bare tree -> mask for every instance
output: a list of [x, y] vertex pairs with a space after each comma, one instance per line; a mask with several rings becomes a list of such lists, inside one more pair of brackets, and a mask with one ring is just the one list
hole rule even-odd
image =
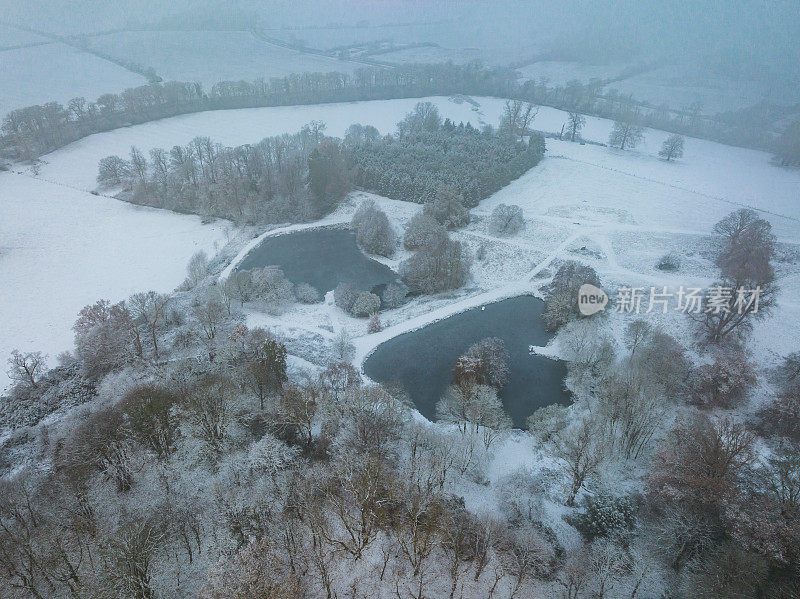
[[609, 145], [613, 147], [617, 147], [623, 150], [627, 147], [634, 148], [641, 142], [644, 136], [644, 129], [637, 122], [635, 115], [630, 115], [624, 120], [616, 120], [613, 125], [609, 138]]
[[563, 463], [571, 478], [571, 484], [565, 505], [573, 506], [577, 494], [584, 485], [587, 477], [595, 473], [605, 457], [605, 445], [601, 428], [595, 420], [590, 417], [584, 417], [575, 425], [562, 431], [554, 437], [553, 442], [556, 457]]
[[152, 291], [140, 292], [131, 296], [130, 301], [131, 310], [133, 314], [134, 318], [141, 320], [146, 326], [149, 332], [152, 344], [155, 359], [159, 359], [158, 336], [158, 331], [161, 324], [165, 321], [166, 309], [170, 301], [170, 296]]
[[7, 373], [10, 379], [15, 381], [19, 384], [28, 386], [32, 388], [37, 388], [39, 378], [46, 368], [46, 357], [39, 352], [30, 352], [22, 353], [17, 350], [13, 350], [8, 361], [10, 367]]
[[723, 237], [723, 246], [715, 261], [722, 273], [722, 280], [713, 286], [704, 300], [701, 320], [709, 340], [718, 344], [732, 333], [742, 335], [750, 329], [753, 320], [767, 314], [774, 300], [774, 271], [771, 263], [775, 250], [775, 241], [769, 221], [759, 218], [754, 210], [742, 209], [730, 214], [715, 225], [714, 231]]
[[664, 142], [658, 154], [667, 161], [680, 158], [683, 156], [684, 148], [684, 137], [677, 134], [672, 134]]
[[525, 225], [522, 209], [518, 206], [514, 205], [499, 204], [492, 212], [489, 218], [489, 230], [492, 234], [500, 236], [512, 236], [518, 233]]
[[577, 112], [568, 112], [568, 118], [567, 125], [570, 135], [570, 140], [574, 142], [582, 129], [586, 122], [585, 116]]
[[528, 102], [524, 102], [519, 100], [508, 100], [505, 104], [499, 127], [500, 131], [521, 138], [529, 133], [530, 127], [539, 112], [539, 107]]

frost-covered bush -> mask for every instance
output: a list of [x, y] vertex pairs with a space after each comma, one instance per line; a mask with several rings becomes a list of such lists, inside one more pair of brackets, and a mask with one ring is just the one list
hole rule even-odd
[[596, 538], [609, 536], [622, 533], [632, 528], [635, 521], [636, 503], [632, 497], [626, 496], [615, 496], [604, 494], [599, 494], [592, 496], [587, 496], [584, 502], [584, 511], [574, 517], [574, 525], [588, 541], [592, 541]]
[[402, 305], [405, 301], [409, 289], [401, 283], [389, 283], [383, 291], [382, 298], [384, 305], [389, 309], [396, 308]]
[[357, 241], [362, 248], [370, 253], [388, 257], [394, 253], [397, 242], [397, 237], [385, 213], [378, 209], [372, 200], [364, 201], [354, 215], [350, 226], [355, 230]]
[[359, 294], [357, 287], [352, 283], [346, 282], [342, 282], [334, 289], [334, 302], [336, 306], [347, 312], [350, 312], [355, 301]]
[[253, 269], [251, 272], [252, 283], [255, 299], [259, 300], [272, 307], [292, 302], [294, 299], [294, 292], [293, 285], [286, 277], [282, 270], [276, 266], [268, 266], [261, 269]]
[[660, 270], [669, 272], [676, 271], [680, 268], [681, 264], [680, 257], [674, 252], [669, 252], [661, 257], [655, 266]]
[[412, 291], [422, 293], [436, 293], [461, 287], [466, 283], [469, 278], [472, 259], [466, 247], [459, 242], [444, 238], [430, 241], [421, 247], [417, 253], [400, 265], [400, 272], [402, 280]]
[[195, 253], [191, 258], [187, 267], [187, 278], [186, 283], [189, 288], [193, 288], [209, 274], [209, 262], [207, 254], [202, 250]]
[[691, 376], [691, 401], [698, 406], [709, 409], [719, 408], [728, 409], [738, 406], [744, 399], [756, 381], [755, 367], [742, 353], [734, 353], [716, 358], [713, 363], [698, 367]]
[[448, 187], [439, 187], [433, 200], [426, 203], [423, 210], [423, 214], [428, 215], [445, 228], [450, 229], [455, 229], [460, 228], [466, 225], [470, 222], [470, 215], [469, 210], [465, 207], [463, 197]]
[[373, 314], [370, 318], [368, 325], [368, 333], [373, 334], [382, 331], [383, 328], [378, 314]]
[[524, 226], [524, 222], [523, 213], [521, 207], [514, 205], [499, 204], [492, 212], [489, 218], [488, 229], [491, 234], [499, 236], [512, 236], [518, 233]]
[[353, 303], [350, 311], [354, 316], [361, 317], [369, 316], [378, 312], [380, 307], [380, 298], [376, 295], [370, 292], [361, 292]]
[[541, 521], [542, 503], [546, 489], [542, 485], [543, 481], [531, 470], [527, 468], [521, 468], [512, 472], [501, 480], [498, 487], [499, 505], [502, 512], [512, 523], [517, 524], [524, 522], [536, 522]]
[[295, 296], [300, 303], [311, 304], [316, 303], [320, 301], [320, 294], [316, 288], [307, 283], [300, 283], [295, 288]]
[[412, 217], [408, 223], [404, 234], [403, 243], [406, 248], [412, 250], [420, 248], [432, 237], [442, 237], [446, 236], [446, 229], [436, 221], [432, 216], [421, 212]]
[[539, 437], [543, 441], [547, 441], [566, 427], [568, 420], [568, 413], [567, 408], [558, 404], [552, 404], [538, 409], [527, 418], [526, 422], [528, 430]]
[[331, 360], [333, 364], [345, 363], [349, 363], [355, 355], [355, 348], [346, 330], [345, 329], [341, 329], [334, 339], [331, 348]]

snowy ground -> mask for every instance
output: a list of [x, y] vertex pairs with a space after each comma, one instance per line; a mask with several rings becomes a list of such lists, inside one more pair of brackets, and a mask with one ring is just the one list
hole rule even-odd
[[312, 54], [303, 53], [263, 42], [248, 32], [240, 31], [128, 31], [89, 38], [93, 48], [118, 58], [132, 61], [147, 67], [153, 67], [160, 76], [169, 80], [201, 82], [208, 91], [217, 82], [242, 80], [251, 81], [261, 78], [282, 77], [293, 73], [310, 72], [352, 72], [358, 65]]
[[48, 353], [52, 365], [58, 353], [72, 348], [73, 338], [71, 327], [81, 307], [102, 298], [118, 301], [137, 291], [153, 289], [163, 292], [171, 291], [184, 279], [187, 262], [193, 253], [202, 249], [210, 253], [225, 243], [227, 224], [202, 225], [198, 217], [139, 207], [10, 172], [1, 172], [0, 179], [0, 277], [3, 291], [0, 295], [0, 390], [7, 386], [6, 363], [12, 349]]
[[110, 92], [117, 93], [127, 88], [145, 84], [146, 78], [88, 53], [81, 52], [70, 46], [59, 43], [50, 44], [0, 51], [0, 117], [14, 109], [54, 101], [64, 104], [74, 97], [83, 97], [92, 102], [102, 94]]

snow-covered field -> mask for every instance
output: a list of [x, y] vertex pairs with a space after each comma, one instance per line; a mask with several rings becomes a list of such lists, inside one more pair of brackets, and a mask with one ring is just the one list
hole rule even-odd
[[711, 73], [695, 65], [668, 65], [610, 84], [608, 88], [614, 88], [623, 94], [632, 94], [636, 100], [647, 102], [656, 107], [665, 103], [674, 109], [684, 109], [697, 100], [701, 102], [703, 115], [745, 108], [764, 101], [774, 104], [789, 105], [797, 103], [797, 89], [790, 84], [779, 85], [775, 82], [750, 81], [743, 78], [737, 80]]
[[352, 72], [358, 65], [312, 54], [303, 53], [263, 42], [248, 32], [240, 31], [132, 31], [104, 35], [91, 38], [92, 47], [117, 58], [129, 60], [147, 67], [153, 67], [160, 76], [169, 80], [200, 82], [207, 89], [219, 81], [266, 79], [304, 72]]
[[[667, 134], [660, 131], [647, 131], [643, 143], [633, 152], [548, 139], [547, 159], [538, 167], [486, 202], [526, 203], [530, 210], [559, 210], [587, 204], [629, 212], [636, 219], [680, 229], [687, 227], [707, 231], [719, 217], [741, 206], [751, 206], [771, 215], [777, 235], [800, 241], [799, 202], [800, 172], [772, 166], [769, 154], [693, 138], [686, 139], [684, 159], [667, 163], [656, 156]], [[313, 119], [326, 122], [328, 135], [341, 136], [352, 122], [374, 125], [383, 133], [391, 132], [404, 114], [411, 110], [418, 99], [395, 100], [217, 111], [180, 116], [90, 136], [44, 157], [40, 176], [87, 190], [95, 189], [98, 160], [112, 154], [127, 156], [132, 145], [145, 152], [152, 148], [184, 144], [197, 136], [205, 136], [229, 146], [255, 142], [265, 137], [298, 130]], [[457, 98], [436, 97], [424, 99], [435, 103], [444, 117], [479, 125], [499, 123], [505, 100], [495, 98]], [[559, 132], [567, 117], [563, 111], [542, 107], [533, 127], [548, 132]], [[606, 142], [611, 128], [610, 121], [589, 116], [582, 135], [588, 140]]]
[[0, 23], [0, 49], [21, 45], [48, 41], [48, 38], [26, 31]]
[[606, 79], [620, 75], [626, 67], [631, 66], [623, 63], [604, 65], [589, 65], [577, 62], [555, 61], [539, 61], [517, 68], [521, 80], [538, 80], [543, 77], [548, 80], [548, 86], [564, 85], [571, 80], [577, 80], [584, 84], [593, 79]]
[[58, 353], [72, 348], [73, 338], [71, 327], [81, 307], [102, 298], [118, 301], [137, 291], [152, 289], [164, 292], [172, 290], [183, 280], [187, 263], [192, 254], [201, 249], [211, 253], [225, 243], [227, 224], [202, 225], [198, 217], [139, 207], [10, 172], [1, 172], [0, 177], [0, 259], [0, 390], [7, 386], [6, 364], [12, 349], [47, 352], [53, 365]]
[[128, 88], [146, 83], [145, 78], [107, 61], [64, 44], [54, 43], [44, 45], [0, 51], [0, 117], [14, 109], [55, 100], [64, 104], [74, 97], [83, 97], [90, 101], [105, 93], [116, 93]]

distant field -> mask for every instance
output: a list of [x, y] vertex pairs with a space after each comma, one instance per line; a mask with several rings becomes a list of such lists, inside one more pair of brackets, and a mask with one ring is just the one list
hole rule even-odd
[[226, 80], [253, 80], [260, 78], [278, 77], [301, 72], [349, 72], [359, 67], [355, 64], [334, 59], [302, 53], [260, 41], [248, 32], [222, 31], [143, 31], [110, 34], [91, 38], [93, 48], [109, 55], [154, 68], [159, 75], [168, 80], [199, 81], [208, 89], [215, 83]]
[[[483, 49], [472, 48], [416, 47], [383, 54], [378, 54], [372, 57], [380, 61], [396, 64], [425, 63], [437, 63], [451, 61], [458, 64], [477, 60], [488, 66], [504, 66], [519, 60], [521, 53], [516, 49], [505, 48]], [[530, 49], [529, 53], [534, 53], [534, 49]]]
[[49, 41], [48, 39], [42, 36], [5, 25], [0, 24], [0, 49], [26, 44], [34, 43], [38, 42]]
[[83, 96], [88, 100], [94, 100], [103, 93], [116, 92], [145, 83], [145, 78], [107, 61], [60, 43], [44, 45], [13, 50], [0, 51], [0, 115], [4, 115], [11, 110], [25, 106], [53, 101], [65, 103], [71, 98]]
[[631, 65], [623, 63], [615, 63], [607, 65], [590, 65], [574, 62], [550, 61], [540, 61], [518, 68], [521, 81], [538, 80], [543, 77], [548, 78], [548, 85], [564, 85], [571, 80], [577, 80], [584, 84], [593, 79], [605, 79], [618, 76], [626, 68]]
[[611, 84], [608, 88], [614, 88], [624, 94], [633, 94], [634, 98], [657, 106], [664, 103], [675, 109], [682, 109], [699, 100], [703, 105], [702, 113], [711, 114], [748, 107], [765, 100], [775, 104], [792, 104], [800, 101], [800, 94], [789, 86], [780, 87], [765, 83], [743, 80], [735, 80], [703, 71], [688, 65], [669, 65]]

